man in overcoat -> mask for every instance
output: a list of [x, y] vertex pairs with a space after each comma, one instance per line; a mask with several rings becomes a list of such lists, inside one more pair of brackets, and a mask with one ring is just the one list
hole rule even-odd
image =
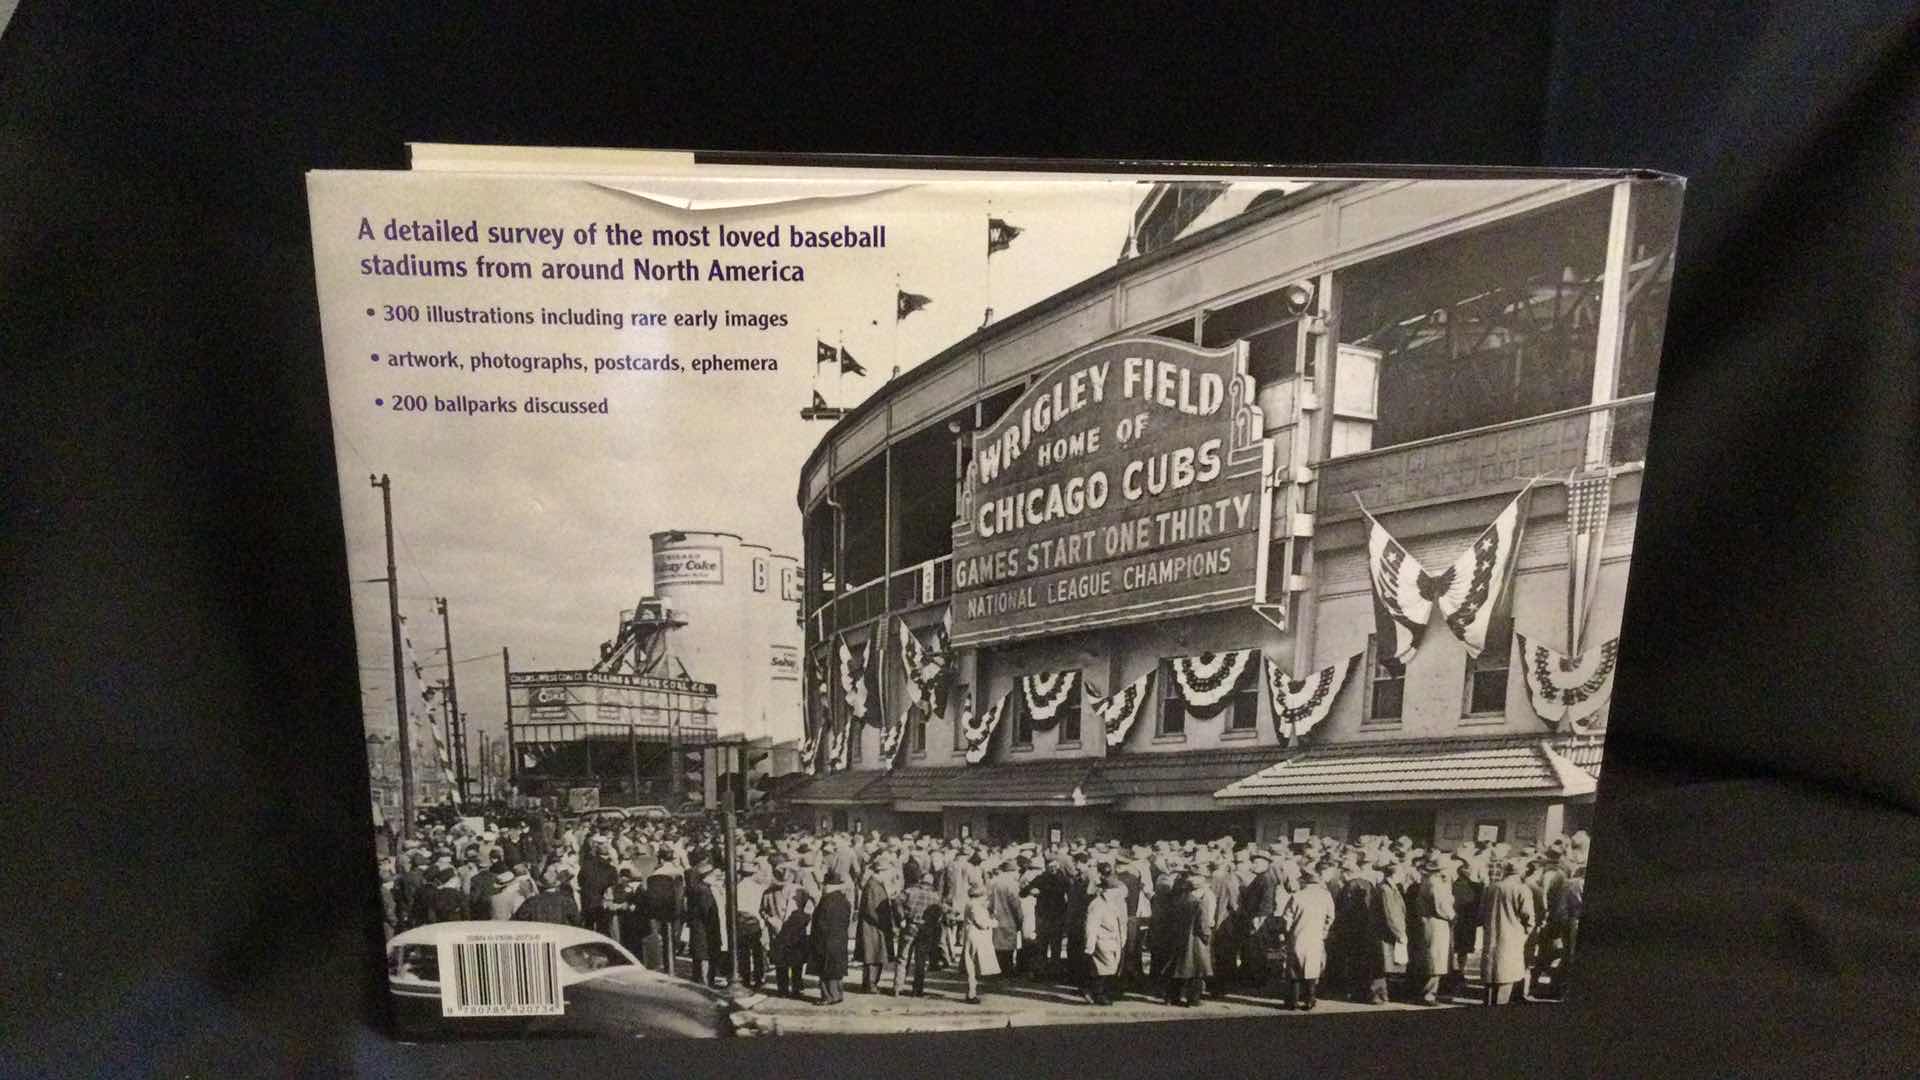
[[1286, 938], [1289, 980], [1286, 1005], [1290, 1009], [1298, 1007], [1310, 1012], [1317, 1006], [1317, 986], [1325, 968], [1327, 936], [1336, 922], [1336, 910], [1333, 898], [1321, 881], [1322, 874], [1320, 868], [1310, 865], [1302, 869], [1299, 888], [1288, 896], [1278, 917]]
[[1204, 981], [1213, 975], [1211, 948], [1212, 899], [1201, 874], [1189, 872], [1181, 875], [1175, 883], [1169, 929], [1172, 940], [1172, 963], [1169, 980], [1168, 1004], [1191, 1008], [1200, 1004]]
[[1409, 940], [1406, 909], [1400, 873], [1397, 866], [1389, 869], [1369, 897], [1369, 923], [1370, 933], [1369, 1001], [1374, 1004], [1386, 1004], [1390, 999], [1390, 977], [1404, 973], [1406, 952]]
[[849, 885], [837, 871], [828, 869], [822, 887], [822, 894], [814, 911], [808, 936], [814, 973], [821, 983], [821, 1005], [833, 1005], [844, 1001], [843, 982], [848, 970], [848, 943], [853, 909], [847, 893]]
[[1452, 941], [1456, 914], [1450, 863], [1444, 856], [1430, 855], [1421, 866], [1426, 875], [1419, 888], [1414, 907], [1423, 929], [1420, 967], [1424, 982], [1420, 1002], [1429, 1005], [1437, 1004], [1441, 983], [1451, 965], [1453, 952]]
[[1102, 891], [1089, 906], [1085, 930], [1086, 952], [1092, 973], [1092, 1001], [1094, 1005], [1109, 1006], [1113, 1004], [1113, 979], [1119, 971], [1131, 917], [1126, 883], [1118, 876], [1108, 878]]
[[862, 967], [862, 993], [874, 993], [877, 989], [883, 968], [891, 959], [894, 930], [894, 905], [887, 884], [888, 857], [883, 855], [874, 872], [867, 874], [859, 892], [857, 943], [858, 961]]
[[992, 934], [995, 954], [1002, 971], [1011, 974], [1015, 969], [1015, 953], [1019, 946], [1022, 936], [1030, 931], [1025, 923], [1018, 876], [1011, 858], [1002, 860], [987, 883], [989, 910], [996, 924]]
[[1511, 999], [1514, 986], [1527, 977], [1526, 946], [1529, 935], [1540, 920], [1533, 892], [1524, 879], [1526, 867], [1524, 860], [1510, 859], [1499, 867], [1499, 877], [1485, 892], [1482, 904], [1483, 953], [1482, 960], [1483, 978], [1487, 984], [1487, 1004], [1507, 1004]]

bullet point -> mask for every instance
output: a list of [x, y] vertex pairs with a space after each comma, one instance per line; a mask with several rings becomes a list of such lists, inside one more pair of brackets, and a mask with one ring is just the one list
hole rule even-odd
[[371, 355], [371, 360], [376, 363], [380, 361], [380, 356], [377, 352]]
[[370, 317], [375, 316], [375, 309], [370, 307], [366, 309], [366, 315]]
[[384, 406], [384, 398], [376, 398], [375, 401], [376, 406]]

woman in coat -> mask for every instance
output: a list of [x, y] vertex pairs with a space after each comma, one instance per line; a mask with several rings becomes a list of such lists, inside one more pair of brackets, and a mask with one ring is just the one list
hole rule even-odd
[[1335, 902], [1321, 880], [1319, 871], [1311, 866], [1302, 870], [1300, 888], [1289, 895], [1278, 916], [1287, 941], [1289, 976], [1287, 1007], [1311, 1011], [1317, 1006], [1317, 984], [1326, 966], [1327, 938], [1336, 920]]
[[1482, 963], [1489, 1004], [1506, 1004], [1510, 1000], [1513, 986], [1527, 976], [1526, 946], [1530, 933], [1540, 920], [1532, 890], [1524, 880], [1525, 864], [1520, 860], [1511, 860], [1503, 866], [1501, 877], [1484, 891], [1482, 907], [1483, 951]]
[[994, 948], [993, 931], [998, 925], [989, 908], [986, 889], [984, 883], [976, 883], [970, 887], [962, 923], [962, 963], [967, 983], [966, 1003], [979, 1004], [978, 979], [983, 976], [999, 975], [1001, 971]]
[[1104, 1006], [1113, 1005], [1111, 990], [1114, 978], [1120, 970], [1130, 920], [1128, 884], [1118, 876], [1109, 876], [1100, 895], [1089, 906], [1085, 931], [1085, 947], [1093, 977], [1092, 995], [1094, 1004]]
[[1175, 885], [1169, 929], [1172, 951], [1168, 1003], [1187, 1007], [1198, 1006], [1204, 980], [1212, 976], [1211, 936], [1212, 932], [1210, 894], [1206, 892], [1203, 878], [1196, 874], [1180, 876]]
[[876, 990], [883, 967], [893, 959], [894, 907], [888, 884], [888, 873], [892, 868], [890, 861], [883, 859], [872, 872], [868, 873], [861, 888], [858, 914], [857, 955], [863, 970], [862, 992], [871, 993]]
[[852, 917], [852, 905], [847, 893], [848, 886], [839, 870], [829, 870], [809, 928], [809, 942], [814, 973], [820, 979], [822, 996], [819, 1004], [826, 1005], [838, 1004], [844, 1001], [843, 981], [848, 971], [849, 957], [848, 943]]

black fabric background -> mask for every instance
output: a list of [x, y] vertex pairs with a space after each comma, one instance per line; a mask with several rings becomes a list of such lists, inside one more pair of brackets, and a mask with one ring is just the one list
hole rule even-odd
[[[0, 1073], [396, 1074], [1075, 1075], [1161, 1074], [1912, 1075], [1920, 1001], [1920, 758], [1914, 725], [1916, 452], [1920, 84], [1914, 15], [1904, 3], [1598, 4], [1194, 11], [1082, 20], [968, 13], [724, 18], [658, 9], [617, 25], [539, 12], [400, 14], [378, 8], [242, 18], [26, 1], [0, 41], [0, 399], [9, 445], [4, 474], [5, 943], [0, 962]], [[1690, 176], [1575, 1001], [1563, 1006], [736, 1045], [541, 1044], [398, 1046], [381, 1035], [360, 716], [301, 174], [310, 167], [403, 167], [405, 139], [775, 150], [1654, 167]]]

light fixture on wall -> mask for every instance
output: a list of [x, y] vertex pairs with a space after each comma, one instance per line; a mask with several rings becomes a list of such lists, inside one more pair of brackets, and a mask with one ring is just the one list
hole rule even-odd
[[1284, 287], [1281, 291], [1282, 300], [1290, 314], [1301, 315], [1308, 313], [1313, 309], [1317, 289], [1315, 283], [1311, 279], [1295, 282]]

